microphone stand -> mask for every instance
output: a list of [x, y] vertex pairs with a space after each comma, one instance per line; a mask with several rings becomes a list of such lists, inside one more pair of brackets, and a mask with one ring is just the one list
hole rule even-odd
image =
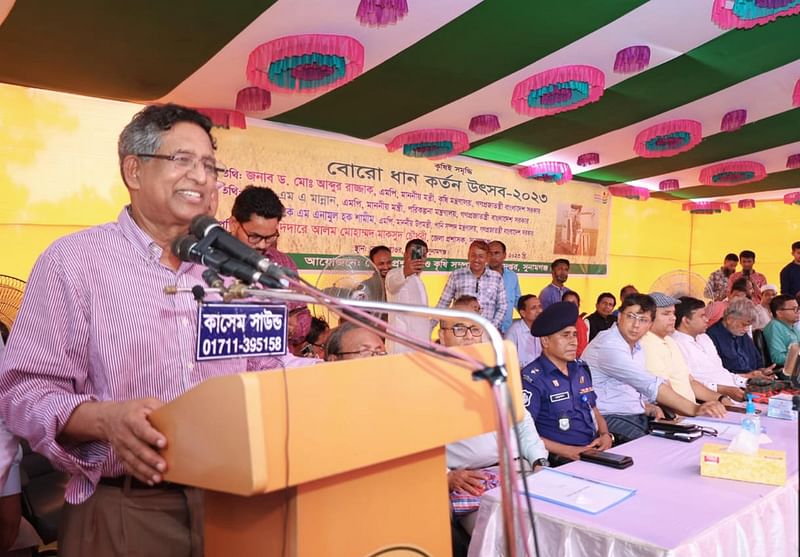
[[[507, 555], [511, 557], [528, 554], [525, 541], [527, 536], [517, 535], [525, 531], [516, 494], [517, 477], [512, 450], [512, 443], [516, 444], [516, 436], [508, 437], [511, 426], [516, 424], [511, 394], [508, 386], [502, 337], [494, 325], [480, 314], [458, 310], [426, 307], [394, 303], [339, 298], [322, 293], [324, 297], [335, 298], [338, 304], [352, 308], [368, 310], [378, 310], [384, 313], [397, 313], [442, 318], [456, 318], [475, 323], [480, 326], [488, 333], [495, 356], [495, 365], [472, 371], [473, 380], [486, 380], [489, 384], [494, 396], [496, 410], [498, 451], [500, 470], [504, 533]], [[251, 297], [269, 301], [273, 300], [303, 302], [324, 305], [324, 300], [283, 289], [255, 289], [239, 284], [230, 288], [205, 288], [206, 293], [219, 293], [227, 301], [234, 297]], [[171, 294], [192, 291], [186, 288], [166, 287], [165, 292]], [[531, 515], [531, 527], [535, 526]]]

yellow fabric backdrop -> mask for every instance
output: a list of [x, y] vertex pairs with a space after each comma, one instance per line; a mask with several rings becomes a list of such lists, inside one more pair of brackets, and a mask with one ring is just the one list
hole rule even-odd
[[[4, 250], [0, 263], [0, 273], [26, 279], [38, 254], [54, 239], [87, 226], [115, 219], [128, 198], [117, 168], [116, 141], [119, 131], [141, 106], [3, 85], [0, 89], [0, 229]], [[777, 202], [759, 203], [756, 209], [709, 216], [683, 213], [678, 203], [652, 200], [645, 203], [612, 198], [608, 231], [608, 275], [570, 278], [568, 285], [583, 295], [583, 311], [591, 311], [596, 296], [605, 289], [616, 294], [622, 285], [632, 283], [645, 292], [658, 276], [671, 270], [688, 268], [705, 276], [718, 267], [725, 252], [752, 249], [758, 253], [756, 268], [777, 283], [779, 270], [790, 258], [790, 243], [800, 239], [800, 208]], [[579, 192], [583, 198], [602, 194], [603, 188], [574, 183], [557, 186], [520, 181], [523, 186], [550, 194], [564, 203], [572, 202], [571, 195]], [[414, 170], [419, 165], [426, 175], [436, 173], [435, 162], [410, 160], [400, 156], [391, 156], [393, 168]], [[548, 276], [521, 275], [522, 292], [537, 293], [549, 280]], [[443, 288], [447, 275], [430, 273], [424, 277], [433, 303]], [[329, 144], [335, 152], [372, 149], [381, 161], [390, 156], [365, 146], [346, 142]], [[225, 136], [241, 138], [257, 129], [219, 133], [222, 154], [236, 145]], [[498, 178], [506, 170], [489, 168], [481, 181], [517, 183], [518, 177]], [[230, 166], [258, 157], [234, 154]], [[331, 140], [308, 135], [308, 143]], [[224, 196], [219, 215], [231, 206]], [[552, 247], [552, 219], [548, 242]], [[303, 148], [303, 141], [297, 141], [294, 147]], [[270, 135], [273, 130], [256, 130]], [[474, 169], [480, 164], [466, 163]], [[464, 257], [454, 252], [450, 257]]]

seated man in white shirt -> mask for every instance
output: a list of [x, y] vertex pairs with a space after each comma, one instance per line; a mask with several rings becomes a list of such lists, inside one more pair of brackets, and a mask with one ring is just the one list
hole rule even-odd
[[705, 313], [705, 303], [701, 300], [690, 297], [680, 297], [681, 304], [676, 306], [676, 329], [671, 338], [676, 342], [693, 377], [710, 389], [737, 401], [743, 401], [745, 397], [744, 389], [748, 378], [762, 375], [758, 372], [752, 372], [748, 374], [735, 374], [725, 369], [712, 340], [705, 332], [708, 326], [708, 319]]
[[517, 351], [521, 369], [541, 355], [542, 350], [540, 341], [538, 337], [534, 337], [531, 333], [531, 327], [542, 311], [541, 303], [537, 296], [532, 294], [527, 294], [520, 297], [517, 303], [517, 310], [520, 316], [520, 320], [515, 320], [509, 328], [504, 337], [515, 344]]
[[[485, 489], [486, 474], [481, 470], [498, 464], [499, 460], [496, 433], [490, 432], [447, 445], [446, 450], [448, 473], [448, 487], [451, 493], [458, 490], [479, 497]], [[523, 418], [518, 425], [521, 441], [520, 454], [534, 469], [547, 464], [548, 452], [539, 436], [529, 412], [523, 412]], [[483, 329], [470, 321], [456, 319], [442, 319], [440, 325], [439, 339], [444, 346], [463, 346], [480, 343], [483, 336]], [[458, 518], [468, 533], [472, 531], [477, 513], [473, 512]], [[458, 299], [452, 308], [478, 313], [470, 301]]]

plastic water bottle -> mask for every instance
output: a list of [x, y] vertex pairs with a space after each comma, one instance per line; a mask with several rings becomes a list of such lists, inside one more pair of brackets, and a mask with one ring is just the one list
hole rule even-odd
[[755, 405], [752, 398], [752, 394], [747, 394], [746, 413], [741, 422], [742, 429], [751, 433], [757, 438], [760, 437], [761, 432], [760, 417], [755, 412]]

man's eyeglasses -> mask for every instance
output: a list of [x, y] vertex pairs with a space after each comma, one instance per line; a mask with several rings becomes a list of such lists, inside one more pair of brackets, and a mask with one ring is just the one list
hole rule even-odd
[[779, 311], [787, 311], [800, 312], [800, 306], [795, 306], [793, 307], [785, 307], [780, 309]]
[[221, 163], [212, 159], [200, 159], [194, 155], [184, 154], [167, 155], [143, 153], [135, 153], [135, 156], [146, 158], [151, 158], [168, 161], [172, 162], [175, 166], [188, 172], [196, 168], [198, 163], [203, 167], [206, 177], [212, 176], [215, 180], [219, 174], [226, 172], [227, 168]]
[[280, 232], [276, 231], [274, 234], [268, 235], [262, 235], [248, 232], [244, 226], [240, 223], [239, 225], [245, 233], [248, 241], [251, 245], [255, 245], [262, 241], [269, 244], [276, 242], [280, 236]]
[[650, 317], [630, 312], [622, 314], [628, 319], [640, 323], [643, 325], [647, 325], [651, 323]]
[[357, 355], [362, 358], [366, 358], [376, 356], [383, 356], [388, 354], [386, 350], [382, 348], [376, 349], [371, 349], [366, 348], [356, 351], [347, 351], [334, 353], [334, 355], [340, 356], [353, 355]]
[[453, 335], [456, 337], [465, 337], [468, 330], [473, 337], [479, 337], [483, 335], [483, 328], [476, 326], [470, 326], [456, 325], [450, 328], [446, 327], [440, 327], [440, 329], [445, 330], [451, 330]]

